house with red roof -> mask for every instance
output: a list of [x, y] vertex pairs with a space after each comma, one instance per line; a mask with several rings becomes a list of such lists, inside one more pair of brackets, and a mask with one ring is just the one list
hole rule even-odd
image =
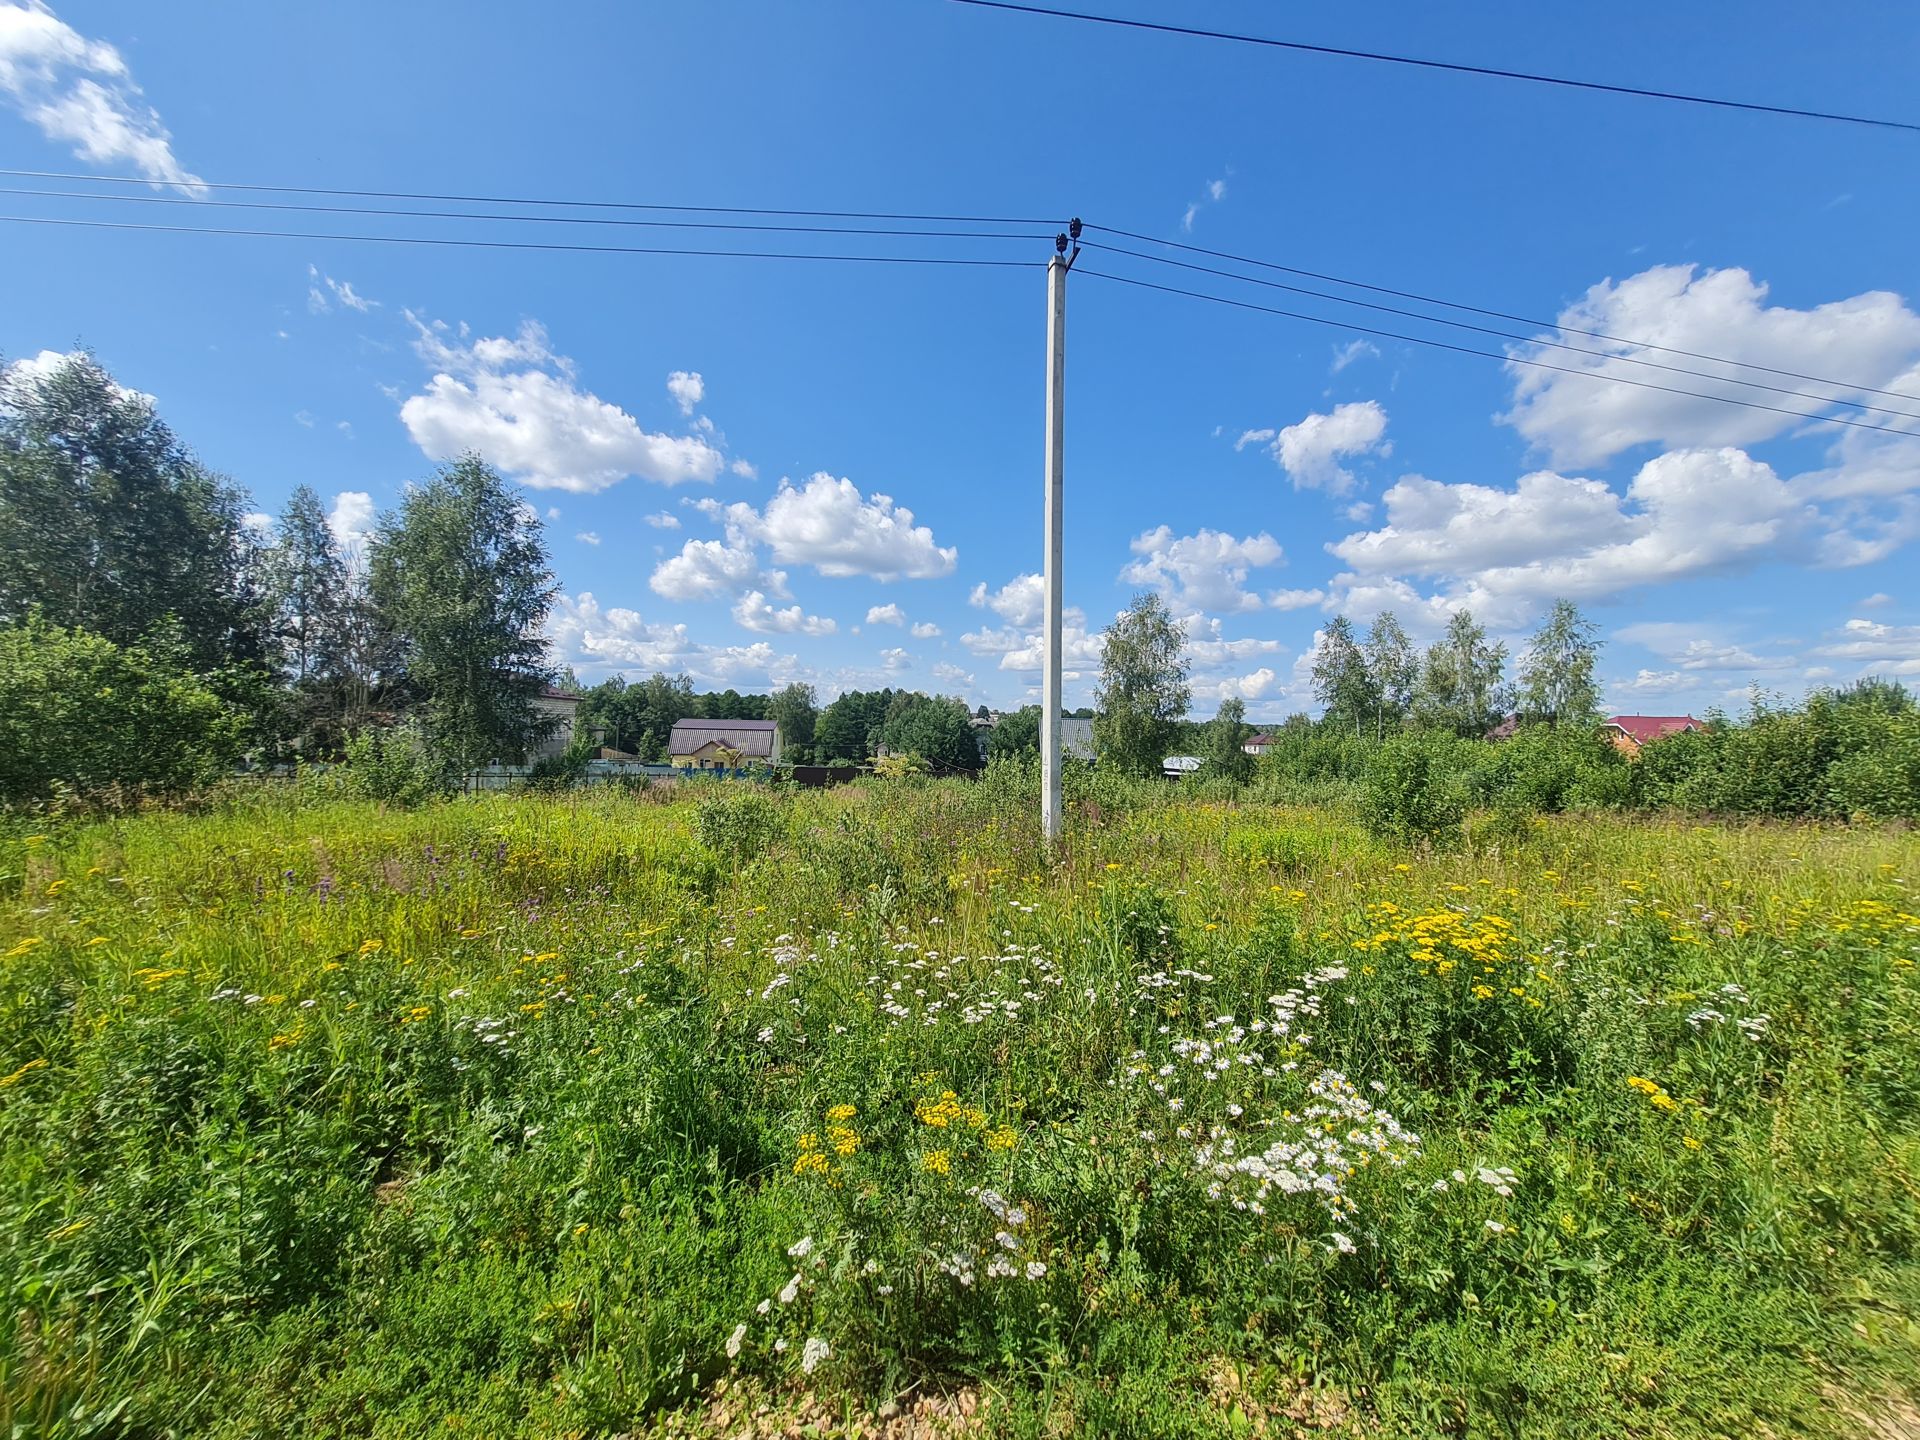
[[1671, 716], [1614, 715], [1608, 718], [1603, 727], [1603, 733], [1620, 750], [1630, 758], [1636, 757], [1647, 744], [1670, 735], [1702, 729], [1702, 723], [1691, 715]]

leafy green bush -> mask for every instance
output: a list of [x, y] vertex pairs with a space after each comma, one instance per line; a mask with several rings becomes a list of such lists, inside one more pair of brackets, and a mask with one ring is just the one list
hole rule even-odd
[[403, 807], [419, 804], [449, 791], [448, 775], [419, 727], [410, 723], [387, 729], [370, 728], [348, 738], [343, 761], [334, 771], [342, 788], [353, 797]]
[[576, 739], [562, 752], [537, 759], [533, 762], [526, 782], [529, 789], [547, 792], [566, 790], [581, 784], [586, 778], [588, 765], [594, 746], [582, 736]]
[[694, 832], [700, 843], [736, 863], [743, 863], [767, 851], [786, 830], [783, 806], [765, 788], [737, 782], [722, 783], [718, 792], [700, 798], [694, 813]]
[[244, 719], [196, 677], [145, 646], [122, 646], [88, 630], [53, 627], [36, 618], [0, 634], [0, 803], [43, 801], [63, 789], [89, 796], [115, 790], [137, 794], [179, 794], [210, 782], [233, 767], [241, 749]]
[[1452, 844], [1458, 841], [1469, 798], [1466, 776], [1472, 764], [1471, 743], [1437, 732], [1417, 732], [1396, 736], [1381, 744], [1369, 761], [1362, 779], [1360, 809], [1362, 821], [1376, 836], [1408, 843]]
[[1603, 797], [1618, 794], [1628, 761], [1612, 746], [1588, 728], [1526, 725], [1510, 738], [1490, 746], [1474, 776], [1478, 797], [1494, 805], [1530, 812], [1557, 813], [1582, 803], [1575, 796]]

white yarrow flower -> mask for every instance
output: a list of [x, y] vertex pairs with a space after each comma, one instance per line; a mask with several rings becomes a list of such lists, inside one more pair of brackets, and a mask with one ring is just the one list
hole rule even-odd
[[802, 1259], [812, 1252], [814, 1245], [813, 1238], [809, 1235], [803, 1237], [788, 1248], [787, 1253], [791, 1258]]
[[825, 1340], [815, 1337], [810, 1337], [806, 1340], [803, 1350], [801, 1365], [803, 1373], [810, 1374], [831, 1354], [830, 1346]]
[[781, 1304], [791, 1304], [797, 1296], [802, 1276], [797, 1271], [778, 1294], [778, 1298]]
[[746, 1323], [739, 1323], [726, 1341], [725, 1350], [730, 1360], [738, 1357], [748, 1330]]

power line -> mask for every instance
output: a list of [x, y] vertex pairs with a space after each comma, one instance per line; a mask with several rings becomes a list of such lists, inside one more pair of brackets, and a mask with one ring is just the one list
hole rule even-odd
[[[664, 213], [709, 214], [828, 219], [885, 220], [907, 222], [1058, 226], [1064, 223], [1060, 218], [983, 216], [684, 205], [615, 201], [476, 195], [197, 181], [199, 188], [259, 193], [294, 194], [335, 197], [624, 210]], [[137, 186], [155, 185], [149, 177], [113, 176], [17, 169], [0, 169], [0, 176], [29, 179], [70, 180]]]
[[1088, 222], [1083, 228], [1210, 257], [1455, 310], [1662, 353], [1748, 369], [1803, 381], [1920, 403], [1920, 395], [1852, 383], [1781, 368], [1629, 338], [1436, 297], [1179, 242]]
[[1698, 379], [1748, 387], [1823, 404], [1833, 404], [1920, 422], [1920, 415], [1841, 397], [1823, 396], [1765, 382], [1718, 375], [1628, 355], [1620, 355], [1424, 313], [1261, 278], [1097, 242], [1084, 241], [1085, 248], [1133, 258], [1389, 314], [1600, 359], [1641, 366]]
[[868, 255], [830, 253], [601, 245], [443, 237], [347, 234], [282, 230], [249, 230], [32, 216], [0, 215], [0, 222], [128, 231], [266, 238], [292, 238], [406, 245], [580, 253], [831, 261], [857, 263], [1039, 269], [1045, 262], [935, 256]]
[[198, 199], [186, 196], [138, 195], [0, 186], [0, 196], [71, 199], [121, 204], [151, 204], [302, 213], [414, 218], [498, 221], [506, 223], [636, 227], [712, 231], [1036, 241], [1052, 241], [1052, 234], [1035, 232], [918, 229], [730, 222], [545, 215], [304, 204], [287, 202]]
[[1468, 355], [1588, 378], [1604, 383], [1620, 384], [1790, 416], [1810, 421], [1898, 435], [1910, 439], [1920, 439], [1920, 433], [1886, 425], [1795, 410], [1739, 398], [1708, 393], [1528, 359], [1437, 340], [1259, 304], [1076, 266], [1074, 273], [1136, 287], [1316, 324], [1336, 329], [1387, 338]]
[[1728, 109], [1920, 133], [1920, 124], [1909, 122], [1659, 90], [1649, 88], [1566, 78], [1485, 66], [1368, 51], [1039, 6], [1005, 0], [953, 0], [960, 4], [1003, 11], [1083, 21], [1123, 28], [1227, 41], [1312, 54], [1370, 61]]

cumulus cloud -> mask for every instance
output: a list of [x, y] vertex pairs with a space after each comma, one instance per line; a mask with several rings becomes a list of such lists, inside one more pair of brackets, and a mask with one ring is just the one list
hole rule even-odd
[[975, 683], [974, 674], [951, 662], [942, 661], [933, 664], [932, 673], [935, 678], [959, 689], [971, 689]]
[[1255, 430], [1244, 432], [1235, 448], [1271, 441], [1271, 454], [1292, 480], [1296, 489], [1324, 489], [1337, 496], [1351, 492], [1356, 477], [1339, 462], [1368, 454], [1389, 455], [1390, 447], [1384, 440], [1388, 417], [1385, 409], [1372, 400], [1339, 404], [1330, 413], [1311, 413], [1299, 422], [1277, 431]]
[[684, 416], [691, 416], [696, 408], [704, 399], [704, 380], [699, 372], [674, 371], [667, 377], [666, 388]]
[[670, 512], [662, 511], [648, 514], [643, 518], [645, 523], [651, 527], [658, 529], [671, 529], [676, 530], [681, 528], [681, 521]]
[[596, 547], [601, 544], [601, 538], [596, 532], [590, 531], [577, 532], [574, 538], [578, 542]]
[[350, 567], [356, 568], [364, 561], [368, 545], [377, 522], [376, 508], [370, 493], [349, 490], [336, 493], [327, 516], [327, 524]]
[[1859, 608], [1882, 608], [1893, 603], [1893, 597], [1885, 592], [1877, 592], [1862, 599], [1859, 603]]
[[[1739, 569], [1765, 559], [1809, 555], [1811, 514], [1770, 466], [1730, 447], [1670, 452], [1645, 463], [1622, 497], [1600, 482], [1543, 471], [1524, 476], [1513, 489], [1465, 483], [1449, 485], [1410, 475], [1385, 492], [1386, 523], [1377, 530], [1355, 533], [1326, 547], [1351, 568], [1333, 581], [1337, 597], [1350, 614], [1362, 613], [1355, 596], [1418, 615], [1424, 603], [1434, 621], [1465, 605], [1495, 624], [1518, 623], [1546, 597], [1590, 599], [1660, 582]], [[1406, 585], [1406, 576], [1450, 581], [1445, 596], [1424, 600]]]
[[603, 608], [591, 591], [574, 596], [559, 595], [548, 619], [548, 638], [557, 657], [582, 672], [614, 671], [686, 673], [700, 685], [776, 688], [800, 671], [794, 655], [777, 653], [765, 640], [744, 646], [714, 647], [693, 640], [685, 624], [650, 624], [637, 612], [623, 607]]
[[416, 330], [415, 350], [436, 372], [421, 393], [406, 400], [399, 413], [413, 440], [429, 457], [440, 461], [474, 450], [530, 487], [588, 493], [604, 490], [631, 475], [667, 485], [712, 481], [722, 468], [723, 454], [704, 438], [649, 433], [620, 408], [579, 387], [572, 362], [551, 349], [545, 329], [528, 320], [514, 337], [473, 337], [464, 324], [456, 330], [407, 312], [406, 317]]
[[863, 495], [853, 481], [819, 472], [800, 487], [785, 480], [757, 519], [749, 507], [733, 506], [729, 512], [747, 532], [768, 545], [777, 562], [810, 566], [826, 577], [865, 576], [884, 581], [902, 578], [937, 578], [951, 573], [957, 562], [957, 549], [937, 545], [930, 527], [915, 524], [913, 513], [884, 494]]
[[1286, 589], [1270, 592], [1265, 599], [1269, 608], [1280, 611], [1288, 611], [1321, 605], [1327, 596], [1321, 588], [1305, 589]]
[[865, 624], [884, 624], [898, 627], [906, 625], [906, 617], [899, 604], [890, 603], [870, 607], [866, 614]]
[[1761, 655], [1730, 639], [1723, 626], [1713, 622], [1660, 622], [1640, 622], [1615, 631], [1615, 639], [1644, 647], [1681, 672], [1746, 672], [1792, 669], [1800, 663], [1794, 655]]
[[[1868, 292], [1805, 310], [1767, 304], [1768, 288], [1743, 269], [1701, 270], [1691, 265], [1657, 266], [1621, 281], [1603, 280], [1556, 317], [1561, 329], [1541, 337], [1599, 353], [1584, 355], [1534, 344], [1512, 347], [1513, 356], [1570, 368], [1574, 375], [1510, 363], [1514, 404], [1501, 418], [1548, 455], [1556, 466], [1595, 466], [1634, 446], [1655, 443], [1670, 447], [1748, 446], [1802, 424], [1791, 416], [1722, 404], [1707, 399], [1596, 381], [1595, 375], [1650, 381], [1712, 394], [1729, 394], [1800, 410], [1820, 409], [1815, 404], [1704, 380], [1671, 376], [1619, 360], [1630, 354], [1711, 374], [1727, 373], [1727, 367], [1570, 332], [1580, 330], [1883, 388], [1905, 388], [1895, 382], [1920, 352], [1920, 317], [1892, 292]], [[1852, 398], [1875, 399], [1856, 390]]]
[[83, 161], [105, 168], [131, 168], [151, 181], [200, 198], [207, 187], [174, 156], [171, 137], [156, 111], [146, 103], [123, 57], [111, 43], [87, 38], [56, 17], [43, 0], [22, 0], [18, 3], [0, 3], [0, 94], [51, 140], [70, 146]]
[[[727, 541], [689, 539], [678, 553], [660, 564], [649, 578], [650, 587], [662, 597], [677, 601], [693, 601], [740, 594], [767, 584], [753, 549]], [[784, 598], [782, 587], [771, 587]]]
[[809, 636], [824, 636], [836, 633], [837, 623], [830, 618], [806, 615], [798, 603], [784, 609], [775, 609], [759, 590], [751, 590], [742, 595], [731, 610], [734, 620], [744, 628], [761, 633], [803, 634]]
[[928, 639], [941, 637], [943, 632], [940, 626], [931, 622], [919, 622], [912, 625], [909, 632], [914, 639]]
[[883, 669], [889, 673], [897, 673], [910, 668], [913, 658], [905, 648], [893, 647], [879, 651], [879, 658]]
[[1194, 686], [1196, 697], [1217, 700], [1240, 698], [1246, 700], [1260, 699], [1270, 691], [1278, 677], [1272, 668], [1263, 666], [1245, 675], [1228, 677]]
[[758, 475], [757, 467], [744, 459], [734, 459], [729, 466], [730, 472], [738, 477], [749, 479], [756, 479]]
[[990, 592], [984, 582], [976, 584], [969, 596], [969, 603], [976, 608], [989, 608], [1011, 626], [1026, 628], [1036, 627], [1042, 622], [1045, 599], [1044, 577], [1035, 573], [1020, 573], [995, 592]]
[[1283, 558], [1282, 548], [1268, 533], [1242, 538], [1204, 528], [1192, 535], [1176, 537], [1169, 526], [1163, 525], [1133, 538], [1129, 547], [1137, 558], [1120, 572], [1128, 583], [1151, 586], [1166, 595], [1177, 612], [1193, 610], [1231, 612], [1259, 609], [1260, 597], [1243, 589], [1250, 570], [1278, 564]]

